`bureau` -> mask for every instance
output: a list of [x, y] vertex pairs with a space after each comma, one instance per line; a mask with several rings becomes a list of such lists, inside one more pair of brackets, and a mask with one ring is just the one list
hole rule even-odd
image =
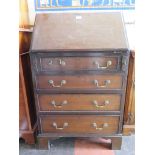
[[122, 15], [119, 13], [54, 13], [50, 14], [36, 14], [35, 24], [31, 46], [30, 52], [33, 83], [38, 125], [38, 137], [39, 147], [43, 149], [48, 148], [49, 141], [55, 138], [64, 137], [82, 137], [95, 138], [99, 137], [111, 140], [111, 145], [112, 149], [120, 149], [122, 137], [122, 127], [126, 86], [128, 70], [129, 50]]

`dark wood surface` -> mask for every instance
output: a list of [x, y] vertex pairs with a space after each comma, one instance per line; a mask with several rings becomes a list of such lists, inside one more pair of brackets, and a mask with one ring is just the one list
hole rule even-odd
[[[124, 28], [121, 16], [119, 13], [108, 13], [90, 14], [87, 13], [82, 15], [83, 18], [78, 21], [73, 20], [81, 17], [74, 14], [43, 14], [37, 15], [35, 25], [31, 47], [31, 64], [35, 97], [35, 101], [37, 110], [39, 135], [38, 136], [40, 143], [40, 147], [45, 146], [50, 138], [68, 136], [85, 136], [90, 137], [95, 136], [99, 136], [103, 137], [104, 134], [108, 134], [113, 142], [112, 147], [113, 149], [118, 144], [116, 148], [120, 148], [121, 142], [120, 134], [122, 134], [123, 118], [125, 99], [126, 84], [127, 80], [129, 54], [128, 45]], [[121, 98], [115, 98], [115, 107], [114, 105], [109, 106], [108, 112], [88, 109], [82, 110], [82, 108], [90, 107], [92, 106], [85, 106], [83, 102], [79, 102], [80, 98], [88, 102], [91, 97], [87, 97], [84, 95], [92, 95], [96, 96], [105, 95], [117, 95]], [[54, 97], [59, 94], [59, 98], [55, 98], [56, 102], [61, 103], [64, 97], [69, 97], [66, 99], [74, 103], [69, 105], [67, 110], [56, 110], [50, 109], [48, 103], [51, 95]], [[98, 69], [98, 66], [93, 62], [97, 60], [100, 66], [106, 66], [109, 59], [112, 61], [112, 65], [107, 69]], [[100, 129], [103, 127], [103, 121], [107, 121], [110, 125], [104, 130]], [[96, 121], [96, 126], [91, 126], [92, 121]], [[70, 126], [64, 127], [65, 120]], [[79, 100], [74, 98], [77, 93], [79, 97]], [[102, 97], [98, 97], [98, 101], [102, 101]], [[78, 104], [82, 104], [82, 105], [78, 111]], [[48, 109], [49, 111], [40, 111], [40, 108], [44, 110]], [[106, 80], [110, 80], [110, 83], [106, 84]], [[110, 98], [113, 102], [114, 102], [114, 98]], [[119, 135], [118, 139], [114, 138]], [[95, 79], [98, 82], [94, 82]]]
[[107, 49], [127, 49], [128, 45], [126, 40], [126, 36], [124, 31], [124, 27], [120, 13], [77, 13], [61, 13], [57, 14], [36, 14], [35, 27], [33, 36], [33, 40], [31, 50], [51, 50], [49, 51], [60, 50], [62, 51], [67, 50], [87, 50], [95, 49], [97, 50], [102, 49], [106, 50]]
[[30, 59], [28, 54], [25, 54], [29, 49], [32, 33], [22, 31], [24, 32], [19, 32], [19, 55], [20, 53], [19, 62], [19, 104], [19, 138], [23, 138], [27, 144], [34, 144], [35, 142], [34, 134], [37, 126], [36, 125], [36, 114], [34, 101], [33, 92], [32, 79], [31, 74]]
[[[108, 73], [112, 72], [113, 74], [116, 73], [122, 73], [122, 71], [126, 71], [126, 67], [127, 65], [123, 63], [125, 62], [129, 54], [129, 51], [120, 50], [118, 51], [112, 50], [110, 51], [96, 51], [80, 52], [75, 51], [69, 52], [65, 51], [67, 52], [60, 51], [62, 52], [46, 52], [46, 54], [42, 51], [37, 53], [35, 52], [31, 52], [31, 57], [33, 57], [32, 62], [32, 66], [34, 70], [37, 74], [41, 73], [46, 74], [69, 74], [84, 73], [86, 72], [89, 73], [95, 72], [95, 74], [100, 73]], [[103, 57], [101, 58], [106, 60], [108, 58], [113, 61], [111, 65], [115, 65], [115, 62], [116, 61], [116, 65], [112, 70], [109, 65], [106, 69], [100, 68], [98, 68], [98, 65], [94, 64], [94, 61], [89, 64], [92, 66], [92, 64], [97, 67], [90, 67], [84, 63], [82, 64], [86, 67], [76, 68], [74, 66], [74, 62], [72, 63], [72, 67], [71, 67], [68, 65], [64, 67], [62, 64], [61, 67], [57, 68], [52, 68], [52, 66], [46, 69], [47, 65], [43, 67], [42, 60], [45, 59], [49, 58], [49, 61], [50, 59], [55, 57], [59, 57], [59, 61], [58, 61], [58, 58], [57, 61], [58, 62], [60, 62], [60, 58], [61, 60], [65, 59], [76, 60], [76, 58], [89, 58], [86, 60], [95, 60], [95, 58]], [[101, 67], [105, 65], [106, 66], [105, 64], [99, 64]], [[79, 61], [80, 67], [81, 65]], [[114, 60], [111, 59], [116, 59]]]
[[[86, 137], [81, 137], [80, 134], [76, 137], [78, 137], [78, 139], [84, 139], [84, 140], [86, 139], [92, 142], [94, 142], [105, 146], [105, 144], [104, 144], [102, 139], [106, 139], [109, 140], [110, 138], [111, 142], [111, 145], [109, 149], [116, 150], [120, 150], [121, 148], [122, 141], [122, 137], [120, 136], [104, 136], [103, 138], [103, 134], [100, 134], [99, 137], [92, 137], [92, 134], [91, 136], [89, 135], [88, 137], [88, 133], [87, 135], [85, 134], [87, 137], [85, 138]], [[44, 150], [45, 148], [45, 150], [49, 148], [50, 146], [50, 145], [49, 141], [54, 140], [59, 138], [58, 136], [52, 137], [51, 137], [47, 135], [43, 136], [42, 135], [38, 135], [38, 148]], [[71, 134], [70, 136], [72, 137]]]
[[[44, 71], [58, 71], [75, 70], [73, 71], [80, 70], [117, 70], [118, 65], [119, 57], [72, 57], [74, 58], [68, 57], [62, 57], [64, 58], [58, 57], [53, 57], [49, 58], [41, 58], [40, 60], [41, 70]], [[110, 62], [112, 63], [108, 65], [108, 62]]]
[[[68, 110], [73, 111], [77, 110], [81, 111], [92, 111], [90, 110], [97, 111], [120, 111], [120, 100], [121, 96], [120, 95], [112, 94], [114, 95], [94, 94], [57, 94], [53, 94], [51, 95], [38, 95], [38, 101], [40, 109], [40, 111], [66, 111]], [[65, 102], [66, 100], [67, 102], [67, 103]], [[52, 103], [55, 102], [55, 104]]]
[[[44, 76], [41, 75], [37, 76], [36, 84], [38, 89], [74, 89], [83, 89], [81, 88], [88, 89], [93, 89], [97, 88], [102, 89], [121, 89], [122, 87], [122, 77], [119, 75], [77, 75], [71, 76], [67, 75], [61, 76]], [[62, 87], [61, 84], [62, 80], [65, 80], [66, 82], [66, 84], [62, 84]], [[52, 80], [54, 84], [54, 86], [48, 82], [51, 80]], [[95, 84], [94, 80], [97, 80], [98, 86]], [[110, 80], [110, 83], [106, 83], [107, 80]], [[61, 86], [57, 88], [55, 86]], [[105, 87], [100, 87], [103, 86]]]
[[[41, 125], [42, 133], [50, 133], [48, 132], [57, 133], [84, 133], [82, 134], [89, 133], [94, 133], [111, 134], [116, 134], [118, 130], [118, 126], [119, 118], [118, 116], [99, 116], [87, 115], [83, 116], [71, 115], [73, 116], [67, 115], [54, 115], [50, 116], [42, 116], [41, 119]], [[64, 127], [64, 123], [68, 123], [68, 127]], [[52, 124], [55, 122], [57, 126], [57, 128]], [[96, 123], [96, 127], [93, 126], [93, 123]], [[102, 126], [106, 123], [107, 126]], [[62, 128], [64, 129], [59, 129]]]

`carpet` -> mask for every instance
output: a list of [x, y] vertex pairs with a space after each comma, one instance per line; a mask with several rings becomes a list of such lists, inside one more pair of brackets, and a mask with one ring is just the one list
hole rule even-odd
[[88, 140], [78, 139], [76, 141], [75, 139], [74, 150], [74, 155], [115, 155], [114, 151], [109, 149], [110, 147], [109, 148], [110, 143], [109, 141], [102, 139], [103, 143], [102, 144], [100, 143], [92, 142]]

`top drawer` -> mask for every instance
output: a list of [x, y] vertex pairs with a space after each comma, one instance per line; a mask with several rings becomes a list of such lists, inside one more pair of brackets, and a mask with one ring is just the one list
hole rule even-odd
[[102, 56], [100, 57], [42, 57], [38, 58], [37, 68], [41, 71], [70, 71], [91, 70], [111, 71], [121, 70], [120, 69], [120, 56]]

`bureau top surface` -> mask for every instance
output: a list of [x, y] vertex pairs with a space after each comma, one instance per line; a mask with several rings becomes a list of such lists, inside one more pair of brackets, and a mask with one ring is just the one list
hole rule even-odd
[[43, 51], [47, 52], [58, 51], [73, 51], [102, 50], [107, 50], [124, 49], [128, 49], [128, 45], [125, 32], [124, 25], [121, 14], [119, 13], [52, 13], [48, 14], [37, 14], [36, 17], [31, 47], [31, 51], [35, 52], [36, 51]]

